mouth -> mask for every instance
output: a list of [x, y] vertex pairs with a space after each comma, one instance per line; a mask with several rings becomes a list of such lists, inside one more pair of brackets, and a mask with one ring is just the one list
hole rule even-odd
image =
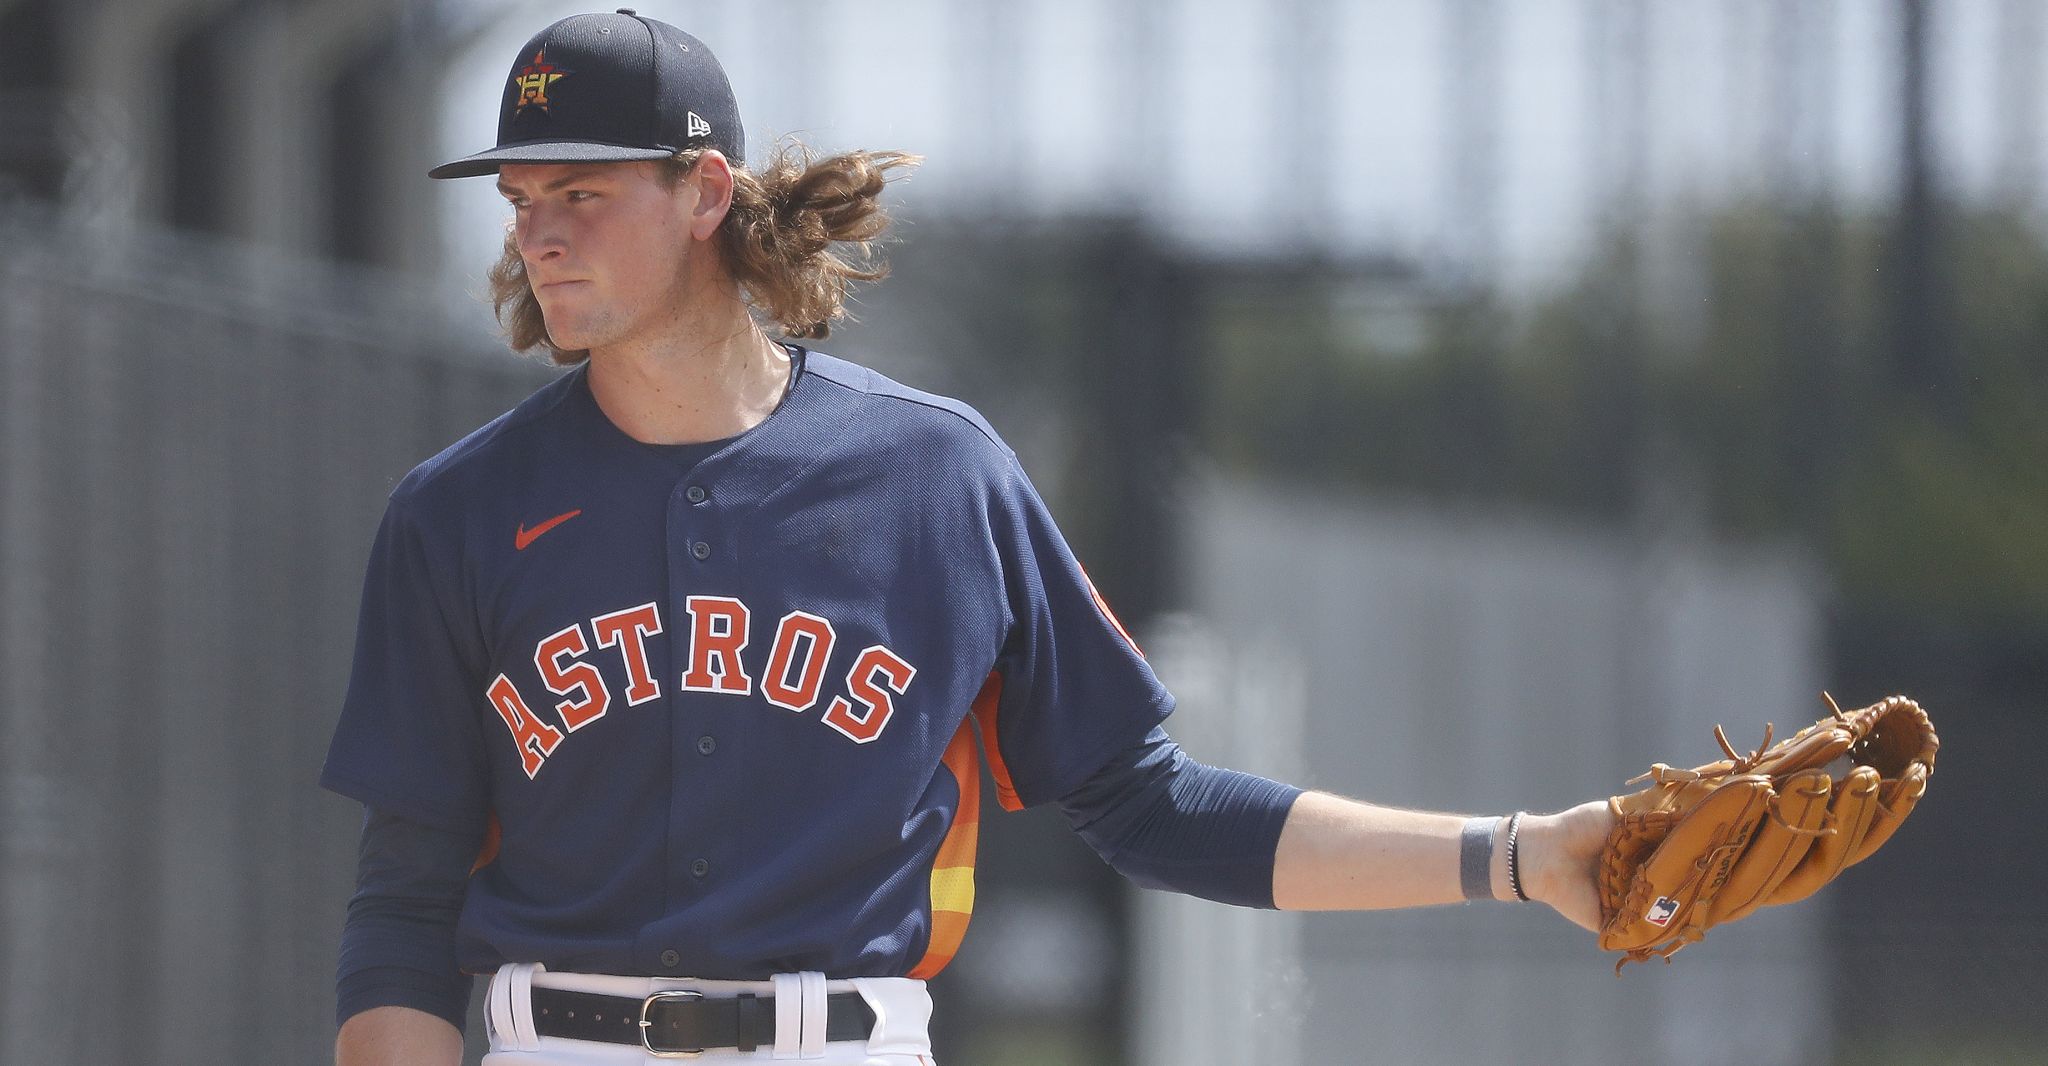
[[584, 279], [568, 279], [539, 283], [534, 287], [537, 292], [542, 290], [557, 289], [567, 286], [589, 283]]

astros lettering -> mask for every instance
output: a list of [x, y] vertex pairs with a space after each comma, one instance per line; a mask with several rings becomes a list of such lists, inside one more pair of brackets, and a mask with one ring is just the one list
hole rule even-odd
[[[540, 716], [507, 673], [497, 674], [485, 693], [512, 736], [528, 778], [534, 778], [565, 737], [606, 716], [616, 698], [593, 660], [593, 648], [618, 654], [627, 683], [622, 694], [627, 708], [660, 698], [662, 684], [650, 674], [647, 640], [666, 631], [658, 604], [650, 602], [570, 625], [537, 643], [532, 658], [540, 684], [557, 699], [551, 704], [559, 728]], [[740, 599], [720, 596], [691, 596], [685, 601], [690, 627], [688, 666], [677, 681], [681, 690], [750, 697], [756, 685], [741, 656], [751, 641], [752, 611]], [[760, 675], [760, 696], [768, 703], [790, 712], [805, 713], [818, 703], [838, 634], [829, 619], [796, 609], [781, 617]], [[917, 669], [884, 645], [862, 648], [821, 716], [822, 723], [858, 745], [876, 741], [895, 712], [894, 698], [905, 695]]]

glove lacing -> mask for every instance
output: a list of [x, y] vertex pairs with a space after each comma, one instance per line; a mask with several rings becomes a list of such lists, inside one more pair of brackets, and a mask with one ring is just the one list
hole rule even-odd
[[[1680, 784], [1727, 777], [1748, 773], [1760, 765], [1771, 749], [1774, 727], [1772, 723], [1767, 723], [1762, 740], [1758, 747], [1747, 754], [1737, 752], [1720, 724], [1716, 724], [1713, 731], [1716, 741], [1727, 757], [1727, 764], [1713, 766], [1703, 770], [1677, 767], [1662, 763], [1654, 763], [1649, 771], [1627, 780], [1630, 785], [1653, 780], [1657, 785]], [[1768, 816], [1786, 830], [1797, 835], [1817, 837], [1831, 835], [1836, 831], [1831, 827], [1804, 828], [1790, 824], [1780, 812], [1776, 802], [1767, 805]], [[1827, 701], [1837, 717], [1847, 719], [1829, 696]]]

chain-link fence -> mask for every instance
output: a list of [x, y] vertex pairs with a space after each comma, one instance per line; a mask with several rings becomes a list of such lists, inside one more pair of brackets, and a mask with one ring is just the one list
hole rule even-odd
[[316, 1062], [329, 1055], [334, 945], [354, 869], [350, 809], [313, 788], [345, 680], [364, 559], [386, 491], [411, 465], [511, 403], [539, 380], [537, 369], [454, 336], [425, 300], [387, 279], [180, 238], [77, 229], [46, 213], [12, 210], [0, 216], [0, 381], [0, 671], [8, 691], [0, 712], [0, 918], [0, 1062]]

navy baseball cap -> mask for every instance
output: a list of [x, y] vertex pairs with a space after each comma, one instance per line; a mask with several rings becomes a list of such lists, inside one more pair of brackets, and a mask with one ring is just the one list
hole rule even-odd
[[702, 41], [668, 24], [621, 9], [615, 14], [580, 14], [556, 22], [529, 40], [513, 63], [500, 108], [496, 147], [433, 168], [431, 178], [457, 178], [495, 173], [503, 163], [566, 163], [659, 160], [691, 147], [715, 147], [737, 166], [744, 164], [744, 134], [731, 86], [719, 62]]

